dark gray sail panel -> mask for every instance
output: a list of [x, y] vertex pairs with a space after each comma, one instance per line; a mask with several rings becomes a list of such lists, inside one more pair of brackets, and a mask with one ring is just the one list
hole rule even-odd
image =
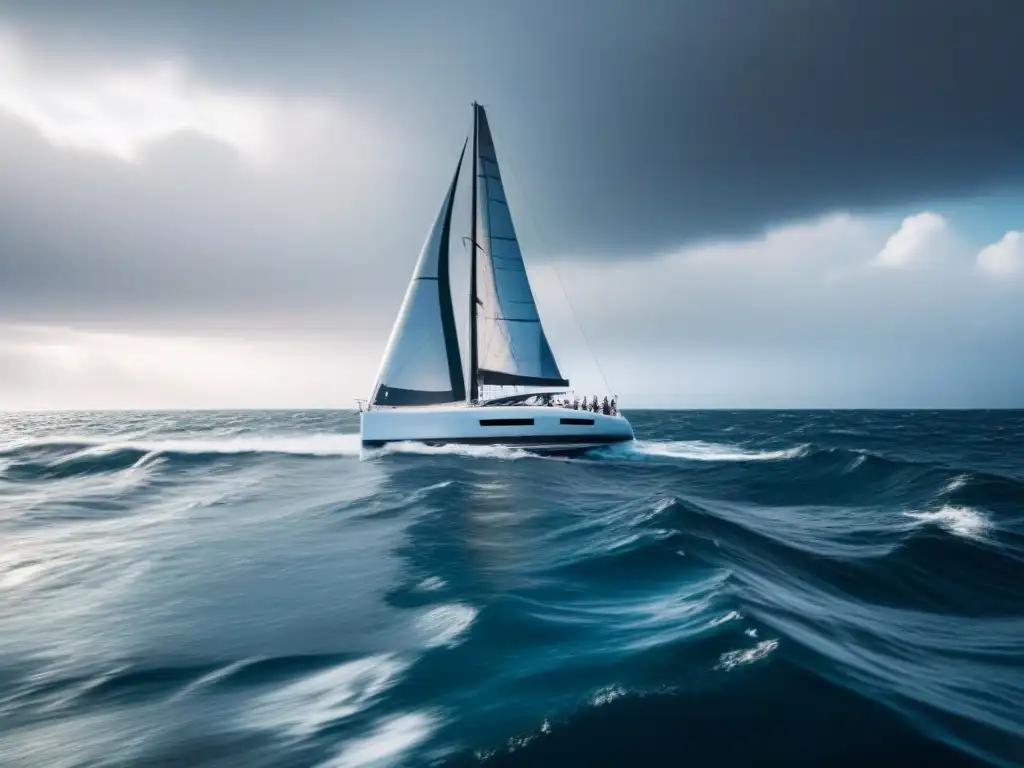
[[425, 405], [465, 400], [465, 388], [451, 297], [449, 270], [450, 227], [456, 187], [465, 150], [464, 144], [454, 176], [433, 227], [422, 250], [387, 346], [371, 399], [373, 405]]
[[462, 401], [466, 399], [465, 385], [462, 363], [451, 295], [449, 262], [451, 222], [454, 207], [455, 193], [466, 147], [464, 142], [447, 198], [447, 203], [438, 256], [439, 260], [437, 275], [439, 304], [448, 365], [452, 401]]
[[444, 391], [411, 390], [396, 388], [391, 388], [382, 384], [377, 391], [373, 404], [377, 405], [398, 406], [415, 406], [454, 402], [465, 398], [458, 398], [452, 390]]
[[526, 376], [507, 373], [503, 372], [480, 369], [480, 382], [485, 385], [504, 386], [546, 386], [565, 387], [569, 386], [568, 380]]

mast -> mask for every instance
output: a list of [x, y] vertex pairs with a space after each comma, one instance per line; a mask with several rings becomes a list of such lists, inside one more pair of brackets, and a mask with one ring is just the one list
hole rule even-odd
[[472, 175], [471, 230], [470, 315], [470, 347], [469, 380], [467, 389], [469, 403], [476, 402], [479, 398], [478, 375], [477, 307], [479, 302], [477, 290], [477, 194], [479, 167], [478, 169], [478, 104], [474, 100], [473, 107], [473, 152], [472, 159], [473, 171]]

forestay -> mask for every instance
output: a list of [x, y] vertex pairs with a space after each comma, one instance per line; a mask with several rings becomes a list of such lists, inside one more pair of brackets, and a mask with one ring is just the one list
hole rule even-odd
[[371, 399], [371, 404], [390, 406], [427, 405], [465, 400], [465, 386], [452, 305], [449, 272], [449, 247], [451, 220], [458, 177], [465, 151], [464, 145], [451, 183], [436, 220], [423, 248], [388, 343]]
[[478, 199], [478, 243], [480, 254], [477, 263], [479, 383], [493, 385], [568, 386], [568, 381], [563, 379], [543, 329], [525, 267], [505, 194], [492, 137], [483, 107], [477, 105], [477, 156], [475, 166], [480, 188]]

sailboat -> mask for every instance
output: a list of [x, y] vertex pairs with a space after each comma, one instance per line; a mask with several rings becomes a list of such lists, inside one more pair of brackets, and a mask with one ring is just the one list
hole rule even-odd
[[[464, 375], [450, 286], [449, 255], [455, 194], [466, 150], [465, 142], [454, 173], [435, 221], [423, 247], [390, 336], [370, 399], [360, 410], [362, 445], [369, 448], [397, 442], [518, 446], [534, 452], [577, 452], [634, 439], [629, 421], [617, 411], [578, 410], [555, 398], [568, 392], [569, 382], [561, 373], [541, 322], [508, 206], [494, 144], [484, 107], [474, 102], [469, 297], [469, 363]], [[498, 390], [494, 396], [482, 397], [483, 389]]]

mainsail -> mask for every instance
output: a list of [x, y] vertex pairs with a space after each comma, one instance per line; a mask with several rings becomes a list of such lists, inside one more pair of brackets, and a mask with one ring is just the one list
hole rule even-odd
[[483, 107], [476, 104], [476, 155], [474, 165], [478, 183], [476, 244], [480, 253], [476, 263], [476, 326], [478, 370], [474, 372], [480, 385], [568, 386], [568, 381], [562, 377], [545, 334], [535, 303], [506, 198], [491, 134]]
[[422, 405], [463, 401], [466, 397], [459, 346], [452, 305], [449, 272], [449, 240], [454, 197], [465, 149], [464, 145], [449, 189], [422, 251], [389, 340], [371, 398], [371, 404], [397, 406]]

